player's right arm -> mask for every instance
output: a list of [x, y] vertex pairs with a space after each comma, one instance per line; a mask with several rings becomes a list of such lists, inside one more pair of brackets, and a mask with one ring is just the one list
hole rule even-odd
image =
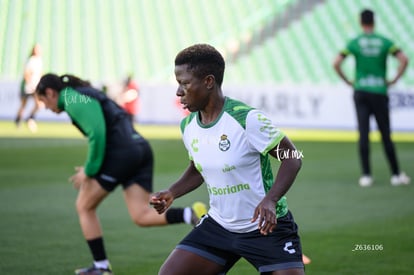
[[396, 75], [395, 76], [392, 80], [388, 81], [387, 84], [389, 86], [394, 84], [399, 80], [406, 70], [406, 69], [408, 65], [408, 58], [402, 50], [398, 50], [394, 55], [397, 59], [399, 63], [399, 64]]
[[150, 203], [157, 211], [160, 214], [166, 211], [171, 205], [174, 199], [178, 198], [192, 191], [200, 186], [204, 181], [202, 176], [196, 168], [192, 160], [189, 165], [185, 171], [179, 179], [166, 190], [161, 191], [155, 193], [151, 196]]

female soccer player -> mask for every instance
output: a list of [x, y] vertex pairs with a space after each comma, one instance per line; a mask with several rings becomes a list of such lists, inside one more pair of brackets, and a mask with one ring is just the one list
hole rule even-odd
[[[88, 138], [89, 142], [88, 156], [83, 167], [76, 167], [76, 173], [69, 179], [79, 191], [76, 203], [81, 228], [94, 259], [93, 267], [76, 270], [76, 274], [89, 275], [112, 274], [111, 267], [106, 255], [101, 228], [96, 211], [101, 202], [121, 183], [123, 187], [125, 201], [132, 220], [139, 226], [153, 226], [184, 222], [193, 223], [198, 220], [196, 212], [189, 207], [185, 208], [171, 208], [162, 216], [149, 206], [150, 193], [152, 189], [153, 171], [153, 154], [149, 143], [134, 129], [127, 113], [101, 92], [93, 88], [88, 82], [71, 75], [58, 76], [54, 74], [46, 74], [41, 79], [37, 87], [37, 94], [46, 107], [56, 113], [66, 112], [72, 120], [73, 124]], [[198, 217], [203, 214], [204, 209], [198, 209]]]
[[[301, 166], [301, 154], [285, 134], [280, 131], [264, 113], [234, 99], [224, 96], [221, 88], [225, 66], [224, 58], [214, 47], [204, 44], [197, 44], [182, 50], [175, 58], [175, 74], [178, 85], [176, 93], [184, 107], [192, 113], [181, 121], [183, 140], [190, 157], [190, 164], [181, 177], [167, 189], [153, 194], [151, 202], [159, 213], [164, 213], [175, 199], [195, 189], [205, 182], [210, 197], [210, 209], [195, 228], [179, 243], [160, 268], [159, 275], [206, 274], [225, 274], [242, 256], [262, 274], [304, 274], [301, 247], [297, 226], [291, 213], [288, 209], [285, 194], [293, 183]], [[273, 176], [269, 156], [281, 161], [276, 177]]]

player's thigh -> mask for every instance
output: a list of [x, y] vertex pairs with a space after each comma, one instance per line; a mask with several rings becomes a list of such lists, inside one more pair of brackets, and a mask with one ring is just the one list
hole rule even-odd
[[194, 274], [201, 275], [214, 275], [223, 273], [224, 267], [216, 263], [189, 251], [178, 249], [174, 249], [167, 259], [161, 267], [158, 275], [190, 275]]
[[390, 134], [390, 128], [389, 107], [389, 100], [387, 96], [381, 95], [375, 95], [373, 107], [374, 105], [374, 113], [375, 117], [378, 127], [382, 134], [386, 136]]
[[109, 193], [100, 185], [96, 179], [92, 178], [81, 184], [78, 195], [77, 199], [76, 204], [78, 211], [87, 210], [93, 209], [97, 207], [100, 203]]
[[371, 113], [371, 109], [369, 99], [369, 95], [366, 94], [366, 92], [354, 92], [354, 97], [353, 95], [355, 108], [357, 119], [360, 124], [362, 123], [366, 123], [369, 119]]
[[25, 94], [21, 96], [20, 99], [20, 105], [23, 109], [27, 104], [28, 100], [28, 96]]
[[124, 197], [128, 210], [131, 215], [132, 216], [136, 216], [145, 211], [148, 211], [149, 208], [150, 194], [148, 191], [141, 186], [137, 184], [133, 184], [124, 189]]

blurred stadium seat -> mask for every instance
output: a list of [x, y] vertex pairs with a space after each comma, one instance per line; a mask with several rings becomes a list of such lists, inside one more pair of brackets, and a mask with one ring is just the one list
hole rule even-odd
[[[361, 8], [369, 7], [377, 11], [378, 23], [377, 30], [390, 37], [402, 47], [409, 57], [414, 56], [414, 28], [414, 1], [397, 0], [393, 1], [374, 0], [370, 1], [312, 0], [286, 0], [282, 1], [268, 0], [202, 0], [198, 1], [184, 0], [142, 0], [138, 1], [118, 0], [60, 0], [1, 0], [0, 19], [0, 79], [20, 79], [22, 65], [36, 41], [43, 45], [45, 70], [60, 73], [74, 73], [94, 81], [109, 81], [121, 79], [130, 72], [147, 82], [169, 82], [172, 77], [172, 62], [177, 51], [191, 44], [203, 42], [212, 44], [222, 51], [228, 61], [226, 81], [230, 83], [254, 82], [269, 83], [336, 83], [340, 81], [333, 71], [331, 65], [332, 59], [348, 38], [359, 32], [357, 16]], [[407, 85], [414, 85], [414, 70], [410, 68], [400, 83]], [[396, 70], [396, 65], [389, 68]]]

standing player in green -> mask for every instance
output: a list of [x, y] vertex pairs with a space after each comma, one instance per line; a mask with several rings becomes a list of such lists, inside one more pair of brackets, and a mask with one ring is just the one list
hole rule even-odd
[[[278, 129], [264, 113], [236, 100], [223, 96], [222, 87], [225, 65], [223, 57], [214, 47], [204, 44], [196, 44], [181, 51], [175, 58], [175, 74], [178, 85], [176, 93], [185, 109], [191, 112], [181, 123], [184, 144], [189, 154], [190, 160], [188, 167], [180, 178], [166, 190], [153, 194], [151, 202], [159, 213], [164, 213], [175, 199], [188, 193], [205, 183], [209, 194], [210, 206], [208, 214], [203, 217], [200, 222], [174, 249], [159, 271], [160, 275], [171, 275], [194, 274], [202, 275], [224, 274], [242, 257], [249, 261], [261, 274], [296, 275], [304, 274], [301, 246], [298, 228], [288, 207], [285, 195], [293, 183], [301, 166], [301, 154], [283, 132]], [[270, 161], [273, 156], [281, 162], [276, 176], [274, 178]]]
[[[374, 32], [374, 13], [370, 10], [363, 10], [360, 15], [360, 21], [363, 33], [359, 35], [348, 43], [347, 47], [339, 53], [334, 62], [334, 68], [338, 75], [349, 85], [353, 87], [354, 91], [354, 100], [358, 124], [359, 136], [359, 152], [362, 169], [362, 175], [359, 180], [359, 184], [364, 187], [371, 186], [373, 182], [369, 157], [370, 151], [369, 143], [370, 119], [371, 114], [375, 117], [379, 130], [381, 133], [384, 150], [390, 166], [392, 175], [390, 183], [394, 186], [408, 184], [411, 180], [405, 173], [400, 171], [395, 149], [391, 137], [389, 109], [389, 100], [387, 92], [389, 86], [396, 83], [404, 73], [408, 63], [408, 59], [401, 49], [396, 46], [392, 41]], [[342, 71], [341, 66], [344, 60], [349, 55], [354, 55], [356, 63], [356, 69], [355, 80], [351, 81]], [[399, 63], [398, 70], [394, 78], [387, 80], [387, 59], [388, 55], [392, 55], [398, 59]]]
[[89, 144], [88, 156], [84, 166], [76, 168], [76, 172], [70, 179], [79, 191], [76, 206], [82, 231], [94, 259], [93, 267], [76, 270], [75, 274], [84, 275], [112, 275], [112, 269], [105, 253], [102, 231], [96, 211], [101, 202], [120, 184], [122, 184], [127, 207], [132, 220], [139, 226], [156, 226], [183, 222], [195, 224], [206, 210], [204, 204], [195, 202], [195, 208], [170, 208], [166, 214], [161, 216], [153, 209], [148, 204], [152, 190], [153, 170], [153, 154], [149, 143], [134, 128], [128, 114], [102, 92], [91, 87], [89, 83], [74, 76], [68, 75], [58, 76], [54, 74], [46, 74], [41, 78], [36, 90], [37, 94], [46, 107], [56, 113], [66, 112], [76, 127], [88, 138]]

